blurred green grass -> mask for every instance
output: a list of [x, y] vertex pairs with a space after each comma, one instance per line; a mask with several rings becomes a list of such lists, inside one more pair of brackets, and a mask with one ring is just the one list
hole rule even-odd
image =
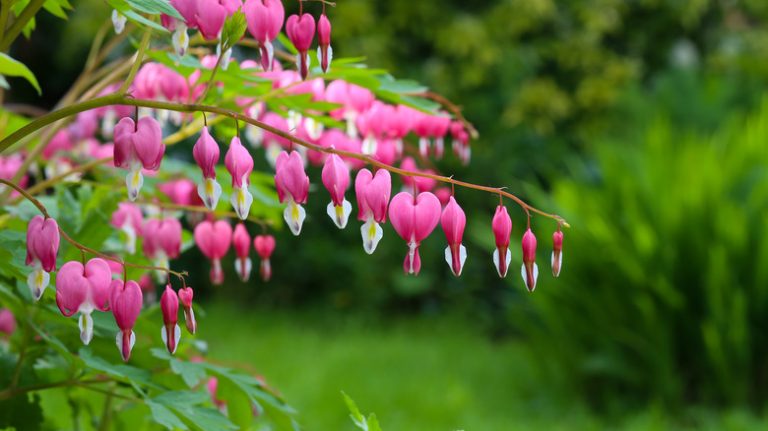
[[207, 316], [200, 319], [200, 338], [208, 340], [210, 357], [227, 364], [241, 366], [265, 378], [267, 383], [279, 390], [299, 412], [301, 426], [308, 431], [354, 430], [340, 393], [342, 389], [355, 399], [363, 412], [376, 412], [385, 431], [478, 430], [594, 430], [613, 429], [630, 430], [767, 429], [768, 422], [739, 411], [720, 413], [693, 409], [671, 416], [654, 407], [638, 412], [615, 417], [591, 416], [579, 401], [558, 399], [551, 389], [537, 383], [532, 360], [547, 360], [531, 358], [525, 345], [513, 340], [489, 341], [472, 322], [460, 316], [443, 315], [410, 317], [387, 316], [386, 321], [366, 315], [323, 311], [280, 311], [246, 308], [228, 302], [214, 302], [206, 307]]

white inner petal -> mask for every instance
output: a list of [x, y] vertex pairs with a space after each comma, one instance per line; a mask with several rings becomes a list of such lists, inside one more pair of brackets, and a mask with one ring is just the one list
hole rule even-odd
[[134, 201], [137, 199], [139, 192], [143, 185], [143, 177], [141, 173], [141, 169], [139, 165], [139, 167], [132, 167], [131, 171], [126, 175], [126, 185], [128, 189], [128, 196], [130, 201]]
[[288, 205], [286, 207], [284, 211], [284, 218], [289, 228], [294, 235], [297, 236], [300, 234], [306, 215], [304, 208], [300, 205], [295, 203], [292, 199], [289, 199]]
[[245, 181], [243, 181], [244, 186], [240, 188], [236, 187], [233, 189], [233, 193], [230, 200], [233, 207], [238, 216], [242, 220], [247, 219], [253, 201], [253, 197], [249, 191]]
[[372, 218], [369, 218], [361, 227], [361, 234], [363, 242], [363, 247], [367, 254], [372, 255], [383, 236], [383, 230], [379, 224]]
[[221, 187], [215, 179], [211, 178], [205, 178], [203, 182], [198, 185], [198, 194], [206, 207], [210, 210], [215, 210], [222, 192]]
[[37, 301], [41, 298], [44, 292], [50, 281], [50, 277], [49, 273], [45, 272], [42, 268], [38, 267], [29, 274], [27, 278], [27, 282], [29, 286], [34, 300]]
[[93, 335], [93, 322], [90, 311], [86, 313], [81, 313], [78, 320], [78, 324], [80, 331], [80, 338], [84, 345], [88, 345], [92, 339]]

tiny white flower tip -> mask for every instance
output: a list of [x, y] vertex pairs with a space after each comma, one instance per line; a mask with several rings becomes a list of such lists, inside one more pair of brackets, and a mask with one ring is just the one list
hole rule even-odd
[[210, 210], [215, 210], [222, 192], [220, 184], [213, 178], [205, 178], [203, 182], [198, 185], [198, 194], [206, 207]]
[[373, 254], [383, 236], [383, 230], [377, 222], [371, 218], [366, 221], [361, 227], [361, 234], [363, 242], [363, 247], [366, 253], [370, 255]]
[[444, 255], [445, 255], [445, 259], [452, 273], [456, 276], [460, 276], [467, 257], [466, 249], [464, 245], [460, 245], [459, 250], [459, 267], [457, 272], [453, 266], [453, 254], [450, 246], [446, 247]]
[[[538, 275], [538, 267], [536, 263], [533, 263], [533, 280], [532, 287], [528, 290], [531, 292], [535, 291]], [[528, 288], [528, 279], [527, 272], [525, 266], [525, 264], [522, 264], [521, 269], [521, 274], [523, 279], [525, 283], [526, 288]]]
[[123, 32], [127, 19], [128, 18], [121, 14], [118, 10], [114, 9], [111, 16], [112, 21], [114, 28], [116, 34], [119, 34]]
[[252, 268], [252, 262], [250, 258], [243, 259], [239, 258], [236, 258], [234, 263], [236, 272], [241, 281], [245, 282], [249, 280], [250, 275]]
[[493, 251], [493, 261], [498, 273], [501, 278], [505, 278], [507, 274], [509, 266], [511, 262], [511, 251], [507, 247], [505, 255], [506, 256], [505, 261], [505, 265], [503, 271], [500, 265], [499, 250], [498, 248]]
[[556, 255], [557, 254], [553, 251], [551, 255], [551, 265], [554, 277], [558, 278], [562, 268], [562, 252]]
[[78, 324], [80, 331], [80, 338], [84, 345], [88, 345], [92, 339], [93, 335], [93, 320], [90, 313], [81, 313], [78, 320]]
[[50, 281], [50, 274], [46, 272], [41, 268], [37, 268], [28, 275], [27, 280], [34, 301], [39, 301], [48, 285]]
[[253, 202], [253, 198], [246, 185], [241, 188], [236, 187], [233, 189], [233, 193], [230, 199], [232, 206], [240, 219], [245, 221], [248, 217], [249, 212], [251, 206]]
[[124, 352], [122, 348], [122, 341], [123, 335], [122, 331], [118, 331], [116, 335], [116, 344], [119, 351], [123, 360], [125, 361], [129, 360], [125, 353], [130, 354], [135, 344], [135, 332], [131, 331], [129, 343], [129, 347], [128, 352]]
[[331, 201], [327, 206], [327, 213], [330, 218], [339, 229], [344, 229], [347, 224], [349, 216], [352, 211], [352, 207], [350, 202], [345, 199], [341, 206], [335, 206]]
[[306, 217], [306, 213], [303, 207], [291, 200], [286, 207], [284, 211], [284, 219], [292, 233], [297, 237], [301, 232], [302, 227], [304, 221]]
[[139, 192], [143, 185], [143, 176], [139, 167], [131, 170], [126, 176], [126, 184], [128, 191], [128, 197], [130, 201], [135, 201], [139, 194]]

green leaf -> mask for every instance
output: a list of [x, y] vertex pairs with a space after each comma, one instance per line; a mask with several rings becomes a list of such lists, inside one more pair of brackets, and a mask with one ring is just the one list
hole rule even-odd
[[199, 363], [181, 360], [173, 357], [164, 349], [160, 348], [153, 348], [150, 350], [152, 355], [160, 359], [168, 360], [172, 371], [176, 374], [181, 376], [184, 381], [190, 388], [198, 385], [206, 376], [205, 368]]
[[79, 357], [84, 361], [85, 365], [95, 370], [103, 372], [113, 377], [118, 380], [128, 383], [138, 383], [147, 386], [158, 387], [150, 381], [150, 373], [143, 369], [123, 364], [112, 364], [101, 358], [94, 356], [89, 348], [84, 347], [79, 350]]
[[148, 19], [140, 14], [132, 10], [126, 10], [128, 11], [122, 12], [125, 17], [134, 22], [142, 26], [145, 26], [163, 33], [168, 33], [167, 29], [159, 24], [153, 21]]
[[50, 13], [57, 17], [65, 20], [67, 19], [66, 10], [71, 10], [72, 8], [71, 4], [66, 0], [46, 0], [43, 5], [44, 9]]
[[354, 400], [350, 397], [344, 392], [342, 391], [342, 395], [349, 411], [350, 411], [350, 415], [355, 423], [359, 425], [365, 423], [365, 417], [360, 413], [359, 409]]
[[242, 37], [245, 33], [247, 25], [244, 13], [239, 10], [227, 18], [223, 26], [221, 36], [222, 46], [227, 49], [235, 45]]
[[33, 73], [22, 63], [12, 58], [6, 54], [0, 52], [0, 74], [7, 76], [17, 76], [25, 78], [37, 91], [38, 95], [43, 94], [37, 80]]
[[187, 430], [189, 429], [183, 421], [172, 411], [163, 405], [146, 399], [146, 404], [149, 406], [152, 416], [157, 423], [172, 431], [176, 429]]
[[180, 20], [184, 19], [174, 7], [166, 0], [127, 0], [127, 3], [134, 9], [140, 12], [151, 14], [153, 15], [164, 14]]

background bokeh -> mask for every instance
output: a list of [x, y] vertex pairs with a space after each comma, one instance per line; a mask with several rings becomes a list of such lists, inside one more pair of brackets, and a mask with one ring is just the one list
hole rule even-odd
[[[452, 277], [442, 258], [444, 240], [439, 230], [423, 244], [423, 273], [417, 278], [403, 276], [401, 264], [405, 247], [389, 227], [374, 257], [363, 253], [355, 227], [339, 232], [324, 216], [325, 197], [310, 198], [308, 222], [300, 238], [279, 233], [272, 283], [230, 283], [218, 289], [207, 286], [207, 271], [192, 272], [209, 312], [200, 322], [214, 357], [247, 365], [281, 390], [301, 412], [306, 429], [349, 429], [339, 390], [346, 390], [366, 411], [375, 410], [386, 430], [600, 429], [605, 428], [760, 429], [768, 391], [768, 105], [765, 91], [768, 80], [768, 3], [761, 0], [723, 1], [601, 0], [411, 1], [339, 0], [331, 11], [335, 56], [366, 56], [366, 63], [421, 82], [459, 104], [480, 132], [469, 167], [450, 157], [436, 165], [442, 173], [480, 184], [503, 185], [540, 207], [565, 216], [573, 227], [565, 232], [564, 270], [558, 281], [548, 273], [550, 239], [555, 223], [535, 217], [541, 275], [536, 293], [528, 295], [515, 271], [501, 281], [492, 267], [490, 222], [497, 199], [484, 193], [458, 189], [456, 196], [468, 214], [467, 245], [469, 257], [461, 279]], [[82, 0], [67, 23], [42, 14], [30, 41], [15, 45], [13, 55], [34, 70], [44, 90], [42, 99], [16, 85], [12, 101], [51, 107], [79, 73], [93, 33], [109, 15], [106, 4]], [[204, 267], [201, 255], [192, 250], [178, 263], [179, 267]], [[523, 212], [512, 210], [515, 242], [522, 236]], [[513, 262], [520, 262], [520, 249], [513, 245]]]

